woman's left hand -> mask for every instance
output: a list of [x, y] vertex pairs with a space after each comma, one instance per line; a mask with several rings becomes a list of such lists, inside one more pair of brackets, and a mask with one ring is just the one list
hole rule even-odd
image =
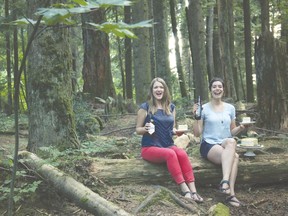
[[180, 136], [184, 134], [184, 131], [180, 131], [175, 128], [173, 130], [173, 134], [178, 135], [176, 136]]

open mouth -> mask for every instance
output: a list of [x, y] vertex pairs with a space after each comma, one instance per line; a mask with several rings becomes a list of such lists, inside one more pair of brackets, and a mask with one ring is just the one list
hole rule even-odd
[[155, 92], [155, 95], [159, 97], [160, 96], [162, 96], [162, 92]]
[[222, 92], [222, 91], [218, 92], [214, 92], [212, 93], [216, 96], [221, 96]]

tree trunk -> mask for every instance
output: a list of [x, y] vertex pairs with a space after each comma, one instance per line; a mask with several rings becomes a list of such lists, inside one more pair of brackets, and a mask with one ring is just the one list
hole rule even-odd
[[208, 80], [211, 80], [214, 76], [215, 78], [214, 65], [213, 46], [214, 25], [214, 3], [212, 6], [211, 2], [209, 2], [211, 4], [209, 7], [207, 10], [208, 12], [206, 19], [206, 27], [207, 25], [206, 32], [207, 36], [206, 37], [206, 44], [207, 66], [208, 76]]
[[269, 14], [269, 0], [259, 0], [260, 5], [261, 9], [261, 33], [264, 34], [265, 32], [269, 32], [270, 31]]
[[267, 32], [256, 40], [255, 47], [255, 63], [257, 79], [257, 98], [260, 116], [257, 122], [259, 126], [274, 130], [287, 130], [288, 126], [288, 103], [287, 99], [288, 91], [288, 87], [287, 83], [288, 77], [288, 63], [286, 48], [284, 44], [274, 38], [273, 37], [272, 33]]
[[[188, 20], [184, 18], [181, 18], [182, 21], [178, 24], [180, 32], [181, 38], [180, 48], [181, 52], [181, 62], [183, 66], [183, 72], [185, 81], [187, 85], [187, 90], [186, 88], [188, 99], [190, 100], [194, 97], [193, 92], [194, 94], [193, 87], [194, 89], [193, 77], [192, 66], [192, 62], [191, 53], [189, 45], [189, 35], [187, 22]], [[180, 11], [184, 10], [181, 8], [185, 8], [185, 12], [182, 16], [186, 14], [187, 14], [187, 10], [186, 3], [185, 1], [182, 1], [180, 9], [179, 7], [175, 7], [176, 12], [175, 13], [175, 14], [184, 13]]]
[[[132, 69], [132, 46], [131, 39], [127, 37], [123, 40], [125, 40], [125, 76], [125, 81], [126, 87], [125, 85], [126, 91], [126, 99], [132, 100], [133, 98], [133, 94]], [[124, 19], [125, 23], [130, 24], [131, 22], [131, 6], [125, 6], [124, 9]]]
[[154, 27], [154, 33], [155, 49], [156, 71], [156, 76], [159, 77], [164, 78], [171, 92], [172, 90], [171, 73], [169, 59], [169, 47], [168, 40], [167, 19], [167, 10], [166, 1], [152, 0], [153, 6], [153, 16], [155, 24], [153, 25]]
[[98, 9], [98, 10], [82, 15], [83, 29], [84, 56], [83, 70], [82, 71], [84, 83], [83, 90], [84, 93], [90, 93], [93, 97], [99, 97], [105, 99], [109, 96], [114, 98], [116, 96], [111, 70], [110, 56], [109, 39], [107, 34], [103, 32], [95, 30], [91, 30], [87, 22], [101, 23], [105, 21], [105, 9]]
[[22, 151], [24, 152], [19, 152], [20, 157], [25, 158], [25, 163], [28, 167], [41, 176], [47, 181], [51, 183], [58, 191], [74, 202], [82, 208], [95, 215], [104, 216], [112, 215], [119, 216], [126, 216], [131, 215], [125, 211], [114, 204], [106, 200], [96, 193], [95, 193], [68, 175], [62, 172], [56, 168], [48, 164], [45, 164], [45, 162], [34, 154], [26, 151]]
[[224, 76], [225, 86], [225, 91], [226, 95], [224, 96], [230, 97], [236, 100], [237, 97], [236, 94], [234, 82], [233, 65], [233, 53], [231, 53], [231, 44], [229, 43], [234, 43], [234, 41], [231, 41], [231, 33], [230, 24], [229, 20], [233, 18], [229, 16], [231, 14], [229, 10], [233, 9], [229, 7], [229, 2], [227, 2], [231, 0], [219, 0], [218, 3], [218, 15], [219, 37], [219, 45], [220, 51], [221, 65]]
[[[158, 165], [147, 162], [141, 159], [105, 159], [95, 158], [90, 168], [90, 173], [110, 185], [125, 184], [128, 182], [138, 184], [164, 184], [174, 181], [168, 172], [165, 165]], [[281, 157], [274, 155], [258, 155], [252, 160], [240, 160], [237, 180], [237, 184], [256, 183], [276, 183], [288, 181], [288, 168], [287, 164], [288, 160], [288, 155], [281, 155]], [[222, 177], [221, 167], [213, 164], [199, 157], [192, 158], [190, 157], [194, 171], [197, 185], [219, 184]]]
[[[7, 80], [7, 88], [8, 92], [7, 95], [7, 99], [8, 103], [6, 108], [5, 106], [5, 110], [6, 114], [11, 115], [13, 112], [12, 92], [12, 85], [11, 66], [11, 50], [10, 37], [10, 33], [8, 30], [5, 34], [6, 48], [6, 56]], [[5, 0], [5, 18], [8, 19], [9, 17], [9, 1], [7, 0]], [[1, 105], [0, 108], [1, 110]], [[15, 11], [14, 13], [16, 13]]]
[[220, 38], [219, 40], [220, 35], [220, 31], [218, 25], [218, 13], [217, 4], [216, 7], [214, 9], [214, 23], [213, 40], [213, 52], [214, 68], [215, 76], [218, 77], [224, 77], [224, 73], [222, 69], [221, 63], [220, 46]]
[[175, 4], [174, 0], [171, 0], [169, 1], [170, 5], [170, 12], [172, 27], [172, 31], [174, 36], [175, 44], [175, 55], [176, 59], [177, 71], [179, 79], [179, 83], [181, 95], [182, 97], [186, 97], [188, 96], [186, 86], [186, 82], [183, 70], [181, 59], [180, 51], [178, 34], [177, 27], [177, 23], [175, 9]]
[[[136, 103], [140, 103], [144, 102], [147, 98], [148, 91], [151, 80], [150, 48], [149, 29], [147, 28], [140, 28], [135, 30], [134, 32], [138, 38], [133, 41], [133, 49], [134, 71], [135, 88], [136, 96]], [[149, 15], [148, 6], [147, 0], [138, 1], [133, 4], [132, 9], [132, 20], [134, 24], [143, 20], [148, 20]]]
[[208, 85], [206, 73], [207, 74], [206, 50], [205, 47], [205, 36], [204, 23], [202, 15], [202, 8], [199, 0], [190, 0], [186, 16], [187, 16], [187, 23], [189, 31], [190, 45], [191, 52], [192, 56], [193, 69], [194, 73], [194, 84], [195, 90], [194, 99], [197, 99], [199, 95], [204, 100], [208, 100], [208, 88], [204, 88]]
[[[33, 41], [28, 58], [28, 67], [27, 82], [29, 110], [29, 128], [28, 147], [29, 151], [35, 152], [38, 147], [47, 146], [54, 146], [61, 150], [70, 147], [75, 147], [80, 146], [76, 134], [74, 115], [72, 105], [72, 84], [71, 80], [72, 68], [72, 58], [69, 43], [69, 28], [65, 28], [57, 26], [48, 28], [44, 27], [39, 28], [38, 32], [42, 32]], [[29, 14], [34, 14], [36, 9], [44, 6], [44, 1], [32, 0], [28, 1]], [[52, 4], [57, 1], [51, 1]]]
[[247, 94], [246, 92], [247, 98], [247, 102], [254, 102], [254, 93], [252, 75], [252, 69], [251, 42], [251, 21], [250, 4], [250, 0], [243, 0], [244, 23], [244, 34], [245, 48], [245, 52], [246, 80], [246, 88]]

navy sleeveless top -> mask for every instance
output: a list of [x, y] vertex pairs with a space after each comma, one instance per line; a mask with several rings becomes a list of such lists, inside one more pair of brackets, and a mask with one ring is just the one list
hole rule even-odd
[[[143, 109], [147, 111], [147, 115], [145, 119], [144, 124], [143, 126], [152, 119], [155, 126], [155, 131], [151, 136], [149, 133], [145, 133], [142, 137], [142, 147], [145, 147], [154, 146], [166, 148], [174, 145], [174, 142], [172, 138], [173, 134], [174, 118], [172, 114], [168, 115], [161, 109], [158, 109], [155, 114], [149, 113], [148, 112], [149, 106], [147, 102], [144, 103], [140, 105], [140, 109]], [[170, 108], [171, 114], [175, 108], [175, 104], [171, 104]]]

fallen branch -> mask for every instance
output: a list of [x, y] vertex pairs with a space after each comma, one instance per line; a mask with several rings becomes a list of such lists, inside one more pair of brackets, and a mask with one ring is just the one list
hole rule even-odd
[[135, 126], [131, 126], [131, 127], [120, 128], [120, 129], [110, 131], [105, 133], [102, 133], [99, 135], [104, 136], [117, 132], [125, 130], [135, 129]]
[[153, 200], [157, 195], [161, 193], [161, 189], [158, 188], [155, 192], [147, 197], [137, 208], [134, 212], [135, 216], [138, 213], [148, 205], [152, 202], [153, 202]]
[[192, 200], [188, 200], [192, 203], [193, 203], [193, 206], [189, 205], [188, 205], [185, 203], [180, 199], [170, 190], [162, 186], [157, 186], [159, 187], [163, 190], [167, 192], [168, 194], [169, 192], [170, 197], [180, 206], [194, 213], [197, 213], [197, 215], [200, 215], [200, 211], [203, 215], [203, 213], [207, 213], [199, 206], [198, 206], [196, 202]]
[[21, 151], [23, 152], [19, 152], [19, 156], [25, 159], [24, 163], [35, 172], [39, 173], [45, 180], [50, 182], [56, 189], [82, 208], [95, 215], [101, 215], [105, 216], [109, 215], [118, 216], [126, 216], [131, 215], [125, 211], [109, 201], [105, 199], [82, 184], [66, 174], [54, 167], [48, 164], [45, 164], [44, 160], [41, 159], [34, 154], [26, 151]]
[[151, 203], [154, 203], [156, 198], [161, 197], [163, 197], [163, 194], [166, 194], [180, 206], [183, 208], [187, 209], [189, 211], [198, 215], [200, 215], [200, 211], [201, 213], [205, 213], [205, 212], [202, 208], [197, 205], [195, 201], [189, 199], [190, 205], [185, 203], [174, 194], [173, 192], [166, 188], [162, 186], [157, 186], [157, 190], [152, 194], [147, 197], [138, 207], [135, 211], [134, 214], [136, 214], [140, 212], [140, 211]]

